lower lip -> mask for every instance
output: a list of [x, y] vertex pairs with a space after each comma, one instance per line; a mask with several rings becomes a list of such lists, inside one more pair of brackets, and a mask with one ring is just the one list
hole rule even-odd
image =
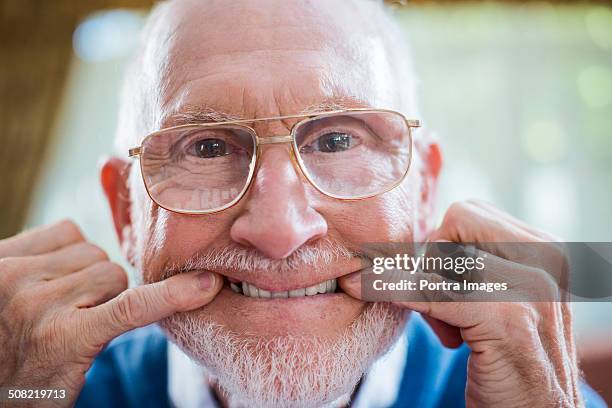
[[212, 303], [197, 311], [222, 324], [232, 331], [238, 333], [247, 332], [261, 336], [292, 335], [333, 335], [338, 328], [350, 325], [361, 313], [365, 303], [340, 292], [290, 298], [279, 298], [273, 299], [248, 297], [233, 291], [228, 286], [224, 286]]

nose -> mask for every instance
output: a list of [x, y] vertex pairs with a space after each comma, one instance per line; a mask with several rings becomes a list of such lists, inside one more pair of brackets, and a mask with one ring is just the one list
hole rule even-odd
[[272, 146], [264, 149], [258, 170], [250, 190], [246, 205], [244, 210], [233, 223], [230, 233], [232, 239], [241, 244], [255, 248], [271, 259], [282, 259], [290, 255], [301, 246], [307, 242], [324, 236], [327, 232], [327, 224], [323, 216], [312, 207], [308, 200], [304, 184], [292, 163], [289, 150], [282, 146]]

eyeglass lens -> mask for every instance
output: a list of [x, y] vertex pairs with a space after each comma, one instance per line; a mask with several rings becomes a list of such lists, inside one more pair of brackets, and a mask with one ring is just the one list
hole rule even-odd
[[[252, 130], [244, 126], [222, 124], [211, 127], [194, 126], [172, 129], [149, 136], [142, 144], [141, 165], [146, 186], [153, 200], [163, 207], [174, 211], [214, 211], [232, 205], [247, 188], [255, 166], [256, 136]], [[373, 195], [387, 190], [399, 182], [408, 170], [411, 146], [410, 129], [401, 115], [393, 112], [374, 112], [366, 111], [321, 115], [299, 123], [294, 129], [294, 149], [305, 174], [317, 188], [327, 194], [338, 198], [351, 199]]]

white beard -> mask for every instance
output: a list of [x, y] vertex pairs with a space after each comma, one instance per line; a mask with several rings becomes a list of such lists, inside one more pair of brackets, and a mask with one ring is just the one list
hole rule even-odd
[[263, 337], [235, 334], [219, 324], [197, 318], [191, 313], [175, 314], [160, 323], [170, 337], [183, 351], [200, 364], [216, 379], [231, 407], [273, 408], [278, 407], [319, 407], [324, 406], [352, 393], [353, 389], [370, 366], [379, 356], [388, 350], [405, 326], [406, 312], [390, 304], [375, 303], [367, 305], [361, 315], [335, 339], [289, 336]]

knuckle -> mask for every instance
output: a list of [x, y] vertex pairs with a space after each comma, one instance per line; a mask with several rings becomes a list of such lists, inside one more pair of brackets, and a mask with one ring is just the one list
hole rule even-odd
[[79, 244], [82, 248], [82, 250], [92, 254], [92, 255], [96, 260], [103, 261], [107, 261], [109, 258], [106, 252], [102, 249], [96, 245], [88, 242], [84, 242], [84, 243]]
[[537, 268], [534, 277], [534, 284], [535, 285], [531, 286], [536, 288], [538, 296], [537, 295], [536, 300], [547, 302], [546, 301], [558, 300], [559, 292], [559, 284], [555, 278], [549, 273], [543, 269]]
[[549, 255], [548, 257], [548, 263], [553, 270], [566, 271], [569, 267], [570, 262], [570, 258], [568, 253], [568, 249], [565, 244], [559, 243], [550, 243], [548, 246]]
[[104, 271], [104, 273], [112, 276], [114, 280], [118, 280], [120, 283], [127, 288], [128, 284], [128, 280], [127, 275], [123, 268], [118, 264], [110, 261], [106, 261], [102, 263], [102, 268]]
[[58, 222], [55, 226], [60, 230], [63, 235], [64, 233], [67, 237], [77, 241], [81, 241], [85, 239], [79, 227], [73, 220], [69, 219], [65, 219]]
[[158, 283], [160, 291], [159, 292], [163, 303], [171, 306], [175, 308], [179, 308], [182, 304], [182, 300], [183, 296], [178, 294], [176, 290], [173, 290], [172, 286], [167, 281], [163, 281]]
[[117, 299], [117, 301], [113, 310], [113, 316], [116, 322], [123, 326], [127, 325], [127, 324], [141, 321], [144, 315], [144, 311], [146, 310], [146, 300], [141, 294], [133, 289], [128, 289], [120, 294]]
[[451, 224], [455, 224], [461, 220], [469, 210], [469, 203], [461, 201], [458, 201], [451, 204], [448, 209], [445, 215], [445, 222]]
[[462, 222], [465, 218], [468, 210], [465, 202], [461, 201], [457, 201], [452, 203], [444, 215], [442, 222], [443, 228], [454, 229], [460, 227]]

